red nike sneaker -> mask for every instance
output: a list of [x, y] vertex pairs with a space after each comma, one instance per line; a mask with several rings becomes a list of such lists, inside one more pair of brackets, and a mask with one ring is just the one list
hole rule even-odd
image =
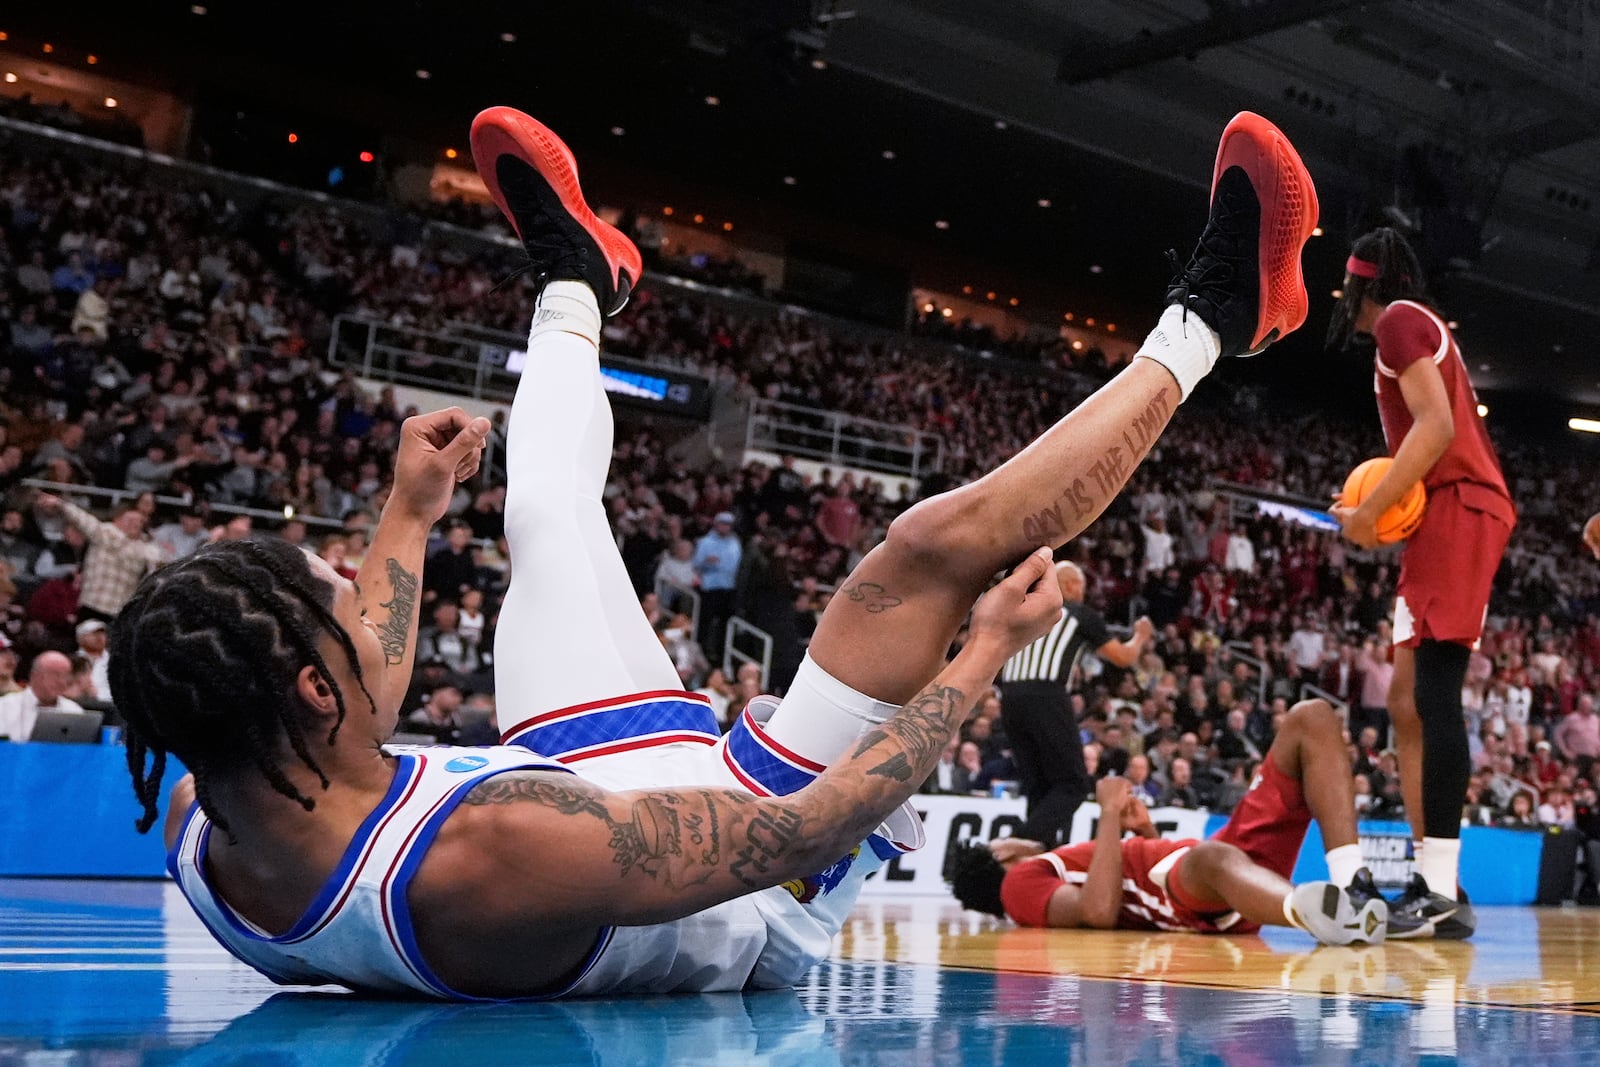
[[1307, 318], [1308, 300], [1301, 267], [1301, 252], [1318, 221], [1318, 200], [1312, 179], [1287, 137], [1269, 121], [1251, 112], [1240, 112], [1223, 131], [1214, 169], [1209, 221], [1189, 262], [1175, 277], [1166, 298], [1195, 312], [1220, 336], [1222, 355], [1253, 355], [1299, 328]]
[[529, 256], [531, 269], [541, 281], [578, 280], [591, 286], [601, 311], [609, 317], [621, 310], [643, 270], [640, 255], [631, 239], [595, 215], [584, 200], [573, 155], [553, 132], [529, 116], [509, 107], [494, 107], [481, 112], [473, 121], [470, 137], [472, 156], [493, 200], [509, 220]]

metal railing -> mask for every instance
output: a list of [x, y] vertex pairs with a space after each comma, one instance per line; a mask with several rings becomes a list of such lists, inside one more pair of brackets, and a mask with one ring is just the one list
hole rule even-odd
[[[735, 664], [742, 665], [747, 663], [756, 664], [761, 672], [761, 689], [768, 689], [772, 661], [773, 641], [771, 635], [738, 616], [733, 616], [728, 621], [725, 631], [722, 667], [725, 675], [731, 679], [736, 678], [737, 668]], [[756, 640], [761, 650], [759, 657], [751, 655], [737, 647], [736, 641], [741, 634]]]
[[686, 600], [689, 606], [688, 614], [691, 620], [690, 634], [700, 634], [701, 597], [697, 590], [665, 578], [658, 578], [655, 583], [654, 590], [661, 605], [675, 613], [681, 613], [680, 604]]
[[841, 466], [916, 478], [943, 470], [943, 438], [908, 425], [886, 423], [777, 401], [757, 400], [752, 404], [745, 448], [779, 453]]
[[1250, 653], [1248, 644], [1236, 641], [1226, 643], [1225, 647], [1232, 657], [1249, 665], [1255, 670], [1257, 678], [1257, 695], [1256, 702], [1258, 706], [1266, 706], [1268, 682], [1271, 672], [1266, 662]]
[[335, 317], [329, 341], [328, 364], [350, 368], [364, 378], [449, 392], [484, 400], [510, 402], [515, 393], [517, 377], [505, 369], [509, 353], [525, 348], [526, 339], [520, 335], [477, 327], [457, 333], [443, 333], [396, 326], [362, 316], [342, 315]]
[[[89, 496], [105, 501], [108, 506], [115, 507], [124, 500], [137, 499], [144, 491], [54, 482], [30, 478], [19, 483], [26, 487], [42, 489], [59, 496]], [[207, 511], [234, 516], [246, 516], [279, 522], [296, 519], [314, 527], [342, 529], [344, 524], [338, 519], [297, 512], [289, 513], [220, 502], [208, 502]], [[189, 506], [195, 502], [187, 497], [156, 496], [155, 501], [160, 506], [180, 508]]]

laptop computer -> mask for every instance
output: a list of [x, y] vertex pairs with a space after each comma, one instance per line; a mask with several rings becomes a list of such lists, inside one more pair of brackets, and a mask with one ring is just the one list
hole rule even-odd
[[40, 708], [37, 713], [37, 718], [30, 740], [36, 742], [73, 743], [97, 743], [104, 714], [97, 711], [74, 712]]

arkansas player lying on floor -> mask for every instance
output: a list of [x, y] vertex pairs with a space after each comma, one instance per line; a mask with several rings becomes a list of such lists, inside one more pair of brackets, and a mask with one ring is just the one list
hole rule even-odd
[[[1102, 778], [1095, 793], [1102, 810], [1094, 841], [1046, 850], [1037, 842], [1009, 839], [963, 845], [953, 865], [952, 886], [963, 907], [1005, 917], [1027, 926], [1247, 933], [1269, 924], [1301, 928], [1325, 944], [1375, 943], [1410, 931], [1396, 925], [1362, 862], [1357, 839], [1353, 790], [1339, 721], [1326, 701], [1314, 700], [1293, 707], [1248, 790], [1224, 828], [1210, 840], [1159, 838], [1146, 810], [1124, 778]], [[1322, 826], [1331, 880], [1294, 886], [1288, 881], [1312, 817]]]

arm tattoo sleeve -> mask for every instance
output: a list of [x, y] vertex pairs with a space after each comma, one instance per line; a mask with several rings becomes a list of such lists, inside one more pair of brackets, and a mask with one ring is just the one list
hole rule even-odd
[[386, 569], [392, 592], [392, 599], [379, 605], [388, 611], [387, 618], [376, 628], [388, 666], [398, 665], [404, 660], [417, 599], [418, 579], [416, 575], [404, 569], [396, 559], [388, 558]]
[[472, 789], [463, 802], [472, 805], [532, 802], [566, 815], [590, 817], [602, 823], [609, 834], [607, 846], [620, 878], [636, 872], [667, 887], [678, 889], [702, 884], [724, 870], [748, 888], [765, 888], [775, 882], [770, 872], [800, 838], [803, 822], [800, 815], [779, 805], [721, 790], [653, 791], [634, 801], [625, 816], [608, 805], [601, 794], [566, 776], [536, 772], [510, 772], [489, 778]]

